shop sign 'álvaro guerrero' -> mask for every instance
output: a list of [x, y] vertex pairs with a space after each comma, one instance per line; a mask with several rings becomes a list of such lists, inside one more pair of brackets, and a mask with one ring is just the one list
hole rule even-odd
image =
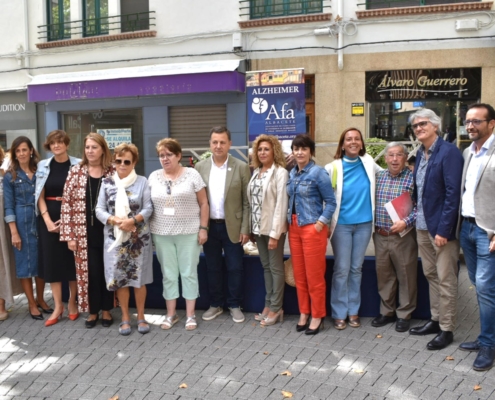
[[366, 72], [366, 101], [399, 100], [428, 99], [477, 99], [481, 97], [481, 68], [465, 68], [457, 69], [450, 68], [446, 69], [428, 69], [406, 70], [378, 71]]

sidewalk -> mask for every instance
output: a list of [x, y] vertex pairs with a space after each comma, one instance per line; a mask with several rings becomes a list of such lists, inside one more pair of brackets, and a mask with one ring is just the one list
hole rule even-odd
[[[454, 344], [439, 352], [426, 351], [426, 344], [433, 336], [419, 337], [396, 332], [391, 325], [384, 328], [371, 328], [371, 318], [363, 318], [361, 328], [336, 331], [327, 318], [324, 331], [312, 338], [295, 332], [297, 316], [287, 316], [282, 324], [262, 329], [253, 319], [253, 314], [246, 314], [246, 323], [234, 324], [227, 312], [213, 321], [205, 322], [200, 319], [202, 311], [197, 312], [199, 326], [196, 331], [186, 332], [184, 311], [180, 311], [181, 321], [168, 332], [158, 328], [163, 318], [163, 310], [147, 310], [147, 320], [153, 324], [151, 332], [144, 336], [138, 333], [134, 318], [132, 334], [127, 337], [119, 336], [116, 323], [110, 329], [102, 328], [100, 323], [92, 330], [85, 329], [83, 319], [73, 322], [65, 318], [53, 327], [45, 328], [42, 322], [29, 318], [25, 297], [19, 297], [7, 321], [0, 322], [0, 399], [108, 399], [117, 394], [120, 400], [141, 399], [284, 399], [282, 391], [292, 392], [292, 399], [476, 399], [495, 399], [495, 369], [481, 374], [470, 369], [476, 355], [457, 350], [458, 343], [468, 339], [473, 341], [478, 333], [478, 311], [474, 287], [470, 285], [464, 265], [460, 273], [459, 286], [458, 323]], [[112, 311], [115, 321], [119, 320], [119, 309]], [[280, 374], [290, 370], [290, 376]], [[178, 388], [184, 382], [188, 388]], [[477, 384], [481, 389], [473, 390]]]

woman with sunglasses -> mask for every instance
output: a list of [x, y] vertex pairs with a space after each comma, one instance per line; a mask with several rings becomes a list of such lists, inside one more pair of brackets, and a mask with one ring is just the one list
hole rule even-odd
[[36, 174], [36, 186], [35, 201], [37, 213], [39, 217], [39, 276], [50, 283], [55, 306], [51, 316], [45, 321], [45, 326], [51, 326], [57, 323], [64, 312], [64, 306], [62, 300], [62, 281], [69, 281], [70, 297], [68, 303], [68, 318], [74, 322], [79, 316], [76, 300], [77, 287], [74, 256], [65, 243], [61, 242], [59, 231], [63, 189], [70, 168], [82, 160], [68, 155], [68, 147], [71, 139], [64, 130], [54, 130], [47, 135], [44, 145], [44, 149], [51, 152], [53, 156], [39, 162]]
[[90, 312], [84, 326], [89, 329], [95, 326], [99, 318], [99, 313], [102, 309], [102, 327], [109, 327], [114, 322], [110, 313], [114, 303], [114, 294], [106, 289], [103, 260], [104, 247], [103, 224], [94, 216], [102, 179], [113, 174], [112, 157], [105, 139], [99, 133], [89, 133], [84, 140], [84, 152], [82, 161], [70, 169], [65, 183], [62, 203], [60, 233], [60, 240], [68, 242], [68, 248], [74, 252], [76, 267], [79, 312]]
[[186, 302], [186, 330], [194, 330], [197, 326], [195, 311], [196, 299], [199, 295], [199, 289], [197, 267], [199, 262], [200, 246], [204, 244], [208, 237], [209, 208], [204, 181], [196, 170], [191, 168], [184, 168], [180, 163], [182, 155], [182, 150], [179, 142], [173, 139], [168, 138], [162, 140], [157, 143], [156, 149], [163, 169], [155, 171], [150, 175], [151, 197], [156, 211], [150, 221], [151, 230], [158, 260], [160, 262], [163, 275], [163, 296], [166, 301], [167, 313], [160, 328], [168, 330], [180, 320], [176, 312], [176, 301], [179, 296], [179, 286], [178, 281], [180, 275], [182, 286], [182, 294]]
[[131, 333], [131, 325], [129, 311], [129, 287], [133, 287], [138, 317], [137, 328], [139, 333], [146, 334], [151, 330], [145, 319], [144, 312], [146, 293], [146, 285], [153, 282], [153, 264], [152, 244], [148, 221], [153, 211], [148, 183], [145, 177], [137, 175], [134, 169], [139, 159], [138, 148], [133, 144], [121, 144], [114, 149], [115, 174], [103, 180], [96, 210], [96, 216], [105, 226], [104, 230], [105, 246], [106, 250], [104, 255], [105, 277], [108, 290], [117, 292], [117, 296], [122, 312], [122, 320], [119, 326], [119, 334], [126, 336]]

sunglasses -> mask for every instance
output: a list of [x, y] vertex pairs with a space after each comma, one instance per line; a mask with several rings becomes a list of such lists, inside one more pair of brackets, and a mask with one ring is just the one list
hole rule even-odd
[[133, 163], [129, 160], [115, 159], [115, 164], [120, 165], [123, 163], [125, 166], [129, 166]]
[[414, 124], [411, 125], [414, 130], [419, 129], [417, 128], [422, 128], [426, 127], [426, 125], [431, 121], [421, 121], [421, 122]]

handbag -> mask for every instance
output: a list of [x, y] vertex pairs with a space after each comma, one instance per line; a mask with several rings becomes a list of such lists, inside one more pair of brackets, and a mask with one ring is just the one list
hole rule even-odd
[[288, 285], [294, 287], [296, 286], [294, 276], [292, 263], [292, 259], [288, 258], [284, 263], [284, 267], [285, 281]]

